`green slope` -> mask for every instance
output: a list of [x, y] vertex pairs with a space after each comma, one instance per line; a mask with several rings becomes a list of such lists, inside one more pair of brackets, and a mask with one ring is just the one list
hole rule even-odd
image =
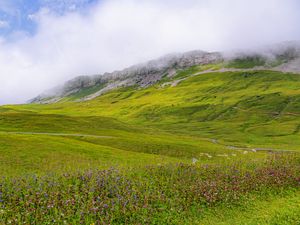
[[[300, 106], [300, 76], [296, 74], [290, 74], [268, 71], [214, 72], [196, 75], [202, 71], [201, 67], [195, 67], [178, 73], [185, 74], [186, 78], [180, 81], [176, 86], [159, 84], [144, 89], [130, 88], [123, 88], [114, 90], [90, 101], [82, 102], [65, 101], [60, 103], [45, 105], [34, 104], [14, 106], [2, 106], [0, 112], [0, 134], [6, 136], [1, 139], [6, 143], [2, 149], [4, 156], [17, 147], [9, 145], [11, 138], [27, 136], [28, 141], [25, 145], [33, 153], [45, 147], [50, 153], [53, 148], [57, 153], [55, 145], [58, 139], [66, 144], [57, 149], [68, 149], [77, 152], [69, 147], [71, 142], [77, 142], [81, 149], [91, 149], [90, 145], [98, 149], [115, 149], [131, 153], [142, 153], [160, 155], [189, 161], [193, 158], [202, 159], [205, 163], [209, 158], [202, 155], [209, 154], [213, 156], [225, 154], [231, 155], [236, 153], [237, 149], [229, 149], [228, 146], [255, 148], [265, 148], [277, 150], [300, 150], [300, 140], [299, 136], [300, 120], [299, 114]], [[48, 137], [44, 135], [15, 134], [6, 132], [28, 132], [108, 136], [113, 138], [78, 137], [74, 136]], [[34, 164], [32, 159], [29, 163], [19, 164], [20, 170], [28, 164]], [[44, 138], [43, 144], [36, 146], [35, 142]], [[163, 82], [174, 82], [177, 78]], [[70, 163], [75, 164], [76, 156]], [[99, 156], [100, 163], [104, 160]], [[238, 153], [243, 153], [242, 148]]]
[[[184, 135], [171, 134], [167, 132], [153, 128], [148, 128], [138, 125], [131, 125], [108, 117], [94, 116], [77, 116], [53, 114], [44, 114], [34, 113], [27, 111], [4, 110], [1, 114], [0, 121], [0, 168], [4, 175], [12, 175], [35, 172], [55, 172], [67, 170], [74, 170], [91, 167], [104, 168], [116, 165], [129, 167], [147, 164], [152, 164], [176, 162], [191, 162], [192, 158], [199, 158], [201, 153], [209, 153], [213, 155], [234, 152], [221, 145], [217, 145], [206, 139]], [[204, 162], [208, 162], [209, 158], [205, 157]]]
[[[11, 188], [14, 197], [24, 199], [28, 196], [48, 201], [46, 197], [36, 194], [24, 195], [31, 181], [24, 174], [54, 174], [53, 179], [65, 179], [65, 172], [73, 173], [78, 170], [82, 173], [89, 169], [106, 169], [112, 167], [122, 168], [120, 173], [130, 177], [135, 172], [138, 176], [137, 180], [133, 177], [132, 181], [140, 181], [147, 187], [137, 185], [133, 190], [145, 197], [145, 191], [150, 195], [142, 201], [148, 202], [154, 211], [147, 211], [143, 205], [131, 209], [116, 208], [116, 213], [107, 214], [108, 217], [131, 218], [130, 214], [135, 211], [136, 221], [152, 218], [154, 224], [172, 223], [179, 224], [298, 224], [299, 218], [298, 157], [283, 162], [288, 170], [281, 169], [281, 162], [276, 162], [276, 153], [268, 169], [264, 168], [266, 157], [273, 156], [267, 152], [280, 150], [300, 152], [300, 75], [269, 71], [203, 72], [203, 67], [194, 67], [180, 72], [173, 78], [164, 80], [148, 88], [133, 87], [116, 89], [92, 100], [84, 102], [72, 101], [92, 93], [93, 89], [85, 90], [58, 103], [46, 105], [32, 104], [0, 107], [0, 170], [3, 176], [21, 176], [22, 187], [20, 193]], [[205, 202], [196, 203], [195, 208], [191, 207], [192, 203], [187, 201], [186, 196], [191, 197], [196, 201], [204, 192], [197, 193], [198, 186], [193, 184], [197, 179], [203, 188], [220, 188], [221, 205], [211, 206]], [[19, 206], [13, 197], [5, 207], [12, 210], [7, 213], [0, 209], [0, 216], [6, 220], [21, 219], [20, 215], [30, 215], [30, 205]], [[88, 172], [80, 177], [76, 175], [65, 183], [58, 183], [66, 194], [63, 199], [69, 202], [69, 188], [81, 188], [82, 177], [88, 176]], [[211, 172], [202, 174], [202, 166], [207, 169], [210, 164], [214, 166], [212, 171], [219, 171], [225, 165], [230, 165], [230, 180], [224, 172], [224, 184], [214, 186], [215, 182], [219, 183], [218, 174]], [[230, 194], [240, 193], [245, 199], [226, 203], [226, 192]], [[226, 189], [227, 184], [234, 185], [236, 180], [241, 187], [246, 183], [250, 191], [244, 192], [239, 189]], [[248, 180], [246, 172], [236, 170], [237, 166], [248, 168], [251, 174], [257, 174], [257, 180]], [[262, 193], [254, 187], [268, 185], [268, 177], [275, 180], [271, 188]], [[58, 211], [40, 209], [48, 212], [49, 220], [62, 217], [57, 204]], [[74, 196], [96, 204], [89, 196], [94, 192], [84, 195], [88, 188]], [[195, 174], [173, 173], [185, 167], [187, 172], [198, 168], [201, 176]], [[160, 191], [165, 187], [171, 197], [161, 199]], [[37, 223], [43, 221], [40, 217], [25, 217], [29, 220]], [[66, 207], [69, 222], [81, 217], [72, 218], [73, 213]], [[87, 212], [91, 212], [89, 205], [79, 201], [78, 207], [87, 207]], [[107, 186], [114, 185], [115, 176], [108, 178]], [[94, 215], [90, 213], [85, 218], [93, 224]], [[8, 179], [6, 185], [13, 188], [14, 180]], [[33, 186], [38, 189], [45, 184], [41, 182]], [[205, 182], [205, 179], [214, 178], [213, 183]], [[210, 65], [210, 69], [214, 70], [219, 65]], [[175, 195], [182, 189], [181, 198]], [[119, 186], [125, 190], [128, 183]], [[187, 204], [186, 209], [181, 209], [183, 204]], [[268, 151], [257, 151], [264, 147]], [[162, 164], [168, 164], [163, 171]], [[129, 192], [127, 198], [134, 198]], [[122, 223], [112, 219], [114, 224]], [[108, 193], [108, 201], [113, 200]], [[251, 162], [250, 170], [246, 165]], [[240, 173], [237, 180], [236, 172]], [[126, 190], [122, 195], [127, 195]]]
[[[168, 132], [184, 135], [217, 139], [228, 144], [253, 147], [265, 147], [281, 149], [299, 150], [300, 142], [299, 135], [300, 119], [299, 115], [300, 105], [300, 76], [296, 74], [287, 74], [279, 72], [265, 71], [249, 71], [245, 72], [238, 72], [210, 73], [190, 76], [174, 87], [170, 86], [162, 87], [161, 83], [145, 89], [125, 88], [112, 91], [93, 100], [79, 103], [67, 102], [50, 105], [27, 105], [16, 107], [6, 107], [21, 110], [26, 110], [40, 114], [60, 114], [68, 116], [96, 116], [115, 118], [122, 122], [142, 126], [150, 126], [154, 129], [164, 130]], [[198, 71], [192, 70], [195, 75]]]
[[300, 217], [299, 219], [300, 210], [299, 206], [300, 202], [300, 195], [299, 191], [295, 192], [291, 191], [283, 195], [272, 196], [265, 199], [255, 199], [255, 195], [251, 202], [247, 202], [247, 204], [242, 204], [238, 206], [232, 207], [221, 207], [210, 210], [203, 215], [202, 218], [193, 218], [186, 223], [214, 225], [213, 224], [223, 225], [240, 224], [255, 225], [266, 224], [271, 225], [275, 225], [282, 224], [280, 225], [299, 224], [300, 222]]

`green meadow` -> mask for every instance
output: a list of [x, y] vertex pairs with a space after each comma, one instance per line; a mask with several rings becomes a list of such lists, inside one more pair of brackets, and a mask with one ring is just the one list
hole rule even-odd
[[[271, 71], [256, 71], [218, 72], [220, 65], [193, 67], [183, 71], [179, 71], [174, 78], [166, 78], [160, 82], [147, 88], [130, 87], [116, 89], [89, 101], [76, 101], [103, 87], [84, 89], [53, 104], [39, 104], [9, 105], [0, 107], [0, 169], [3, 182], [0, 179], [0, 224], [21, 224], [23, 220], [27, 224], [300, 224], [299, 210], [300, 198], [299, 182], [300, 124], [300, 76], [296, 74]], [[243, 62], [234, 62], [236, 68], [250, 68]], [[103, 178], [103, 189], [98, 189], [99, 182]], [[36, 214], [32, 213], [33, 208], [41, 208]], [[249, 64], [261, 63], [258, 58]], [[52, 191], [50, 184], [53, 180], [55, 184]], [[63, 206], [66, 202], [70, 203], [70, 208]], [[202, 73], [208, 69], [215, 72]], [[115, 193], [108, 192], [112, 186]], [[14, 181], [18, 189], [14, 190]], [[65, 195], [61, 199], [60, 192]]]

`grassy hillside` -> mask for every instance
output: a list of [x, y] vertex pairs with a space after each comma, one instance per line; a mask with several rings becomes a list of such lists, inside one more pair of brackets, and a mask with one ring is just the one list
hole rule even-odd
[[226, 66], [229, 68], [238, 68], [245, 69], [252, 68], [258, 66], [264, 66], [266, 63], [267, 59], [266, 59], [259, 55], [255, 56], [247, 56], [239, 58], [234, 59], [230, 61], [229, 62]]
[[[18, 138], [26, 139], [27, 145], [17, 141], [11, 146], [2, 145], [2, 159], [7, 153], [9, 148], [14, 150], [18, 144], [21, 149], [24, 144], [32, 152], [39, 151], [36, 140], [45, 139], [44, 146], [51, 150], [60, 141], [63, 145], [58, 149], [68, 149], [72, 152], [78, 152], [69, 143], [74, 141], [84, 148], [109, 149], [124, 151], [134, 154], [143, 153], [167, 157], [173, 157], [191, 161], [192, 158], [201, 158], [200, 154], [235, 154], [237, 150], [229, 146], [254, 149], [264, 148], [278, 150], [299, 150], [300, 142], [299, 136], [300, 124], [299, 112], [300, 108], [300, 76], [296, 74], [287, 74], [269, 71], [226, 72], [214, 72], [202, 74], [202, 67], [194, 67], [185, 71], [181, 71], [172, 79], [167, 79], [156, 85], [143, 89], [138, 89], [134, 87], [117, 89], [90, 101], [80, 102], [64, 101], [60, 103], [45, 105], [33, 104], [1, 107], [0, 114], [0, 133], [2, 142], [9, 143]], [[51, 136], [37, 133], [49, 133], [74, 134], [78, 136]], [[38, 167], [40, 160], [31, 160], [30, 165]], [[16, 168], [14, 163], [3, 163], [5, 168], [12, 164], [12, 170]], [[24, 133], [8, 133], [6, 132], [26, 132]], [[20, 170], [26, 165], [20, 164]], [[55, 150], [57, 155], [62, 151]], [[86, 156], [81, 154], [84, 161]], [[79, 135], [93, 135], [87, 137]]]
[[[224, 143], [252, 147], [265, 147], [281, 149], [299, 150], [299, 134], [300, 120], [299, 116], [300, 102], [300, 76], [296, 74], [286, 74], [278, 72], [264, 71], [249, 71], [245, 72], [215, 72], [189, 76], [175, 86], [158, 84], [145, 89], [126, 88], [115, 90], [90, 101], [78, 103], [66, 102], [49, 105], [28, 105], [6, 108], [26, 111], [38, 114], [58, 114], [71, 117], [76, 116], [76, 119], [83, 116], [87, 116], [116, 118], [127, 124], [150, 127], [168, 132], [196, 137], [217, 139]], [[193, 69], [191, 73], [198, 74], [197, 70]], [[171, 83], [176, 81], [176, 77]]]
[[[31, 210], [26, 206], [17, 206], [13, 199], [19, 198], [18, 193], [25, 193], [28, 180], [25, 174], [36, 174], [40, 177], [51, 175], [49, 179], [58, 180], [56, 196], [60, 189], [67, 192], [68, 188], [74, 188], [75, 192], [83, 186], [78, 185], [89, 170], [105, 171], [112, 166], [119, 169], [121, 174], [112, 175], [113, 182], [116, 176], [124, 176], [134, 183], [133, 192], [147, 198], [141, 204], [147, 203], [149, 210], [143, 209], [144, 205], [139, 205], [135, 208], [120, 206], [114, 212], [103, 210], [114, 218], [106, 217], [104, 222], [117, 224], [128, 220], [128, 214], [135, 212], [136, 223], [148, 218], [156, 218], [156, 224], [166, 223], [185, 224], [197, 223], [204, 224], [233, 224], [237, 221], [243, 224], [280, 224], [287, 220], [289, 225], [299, 221], [297, 206], [299, 202], [298, 173], [298, 152], [300, 148], [300, 75], [269, 71], [202, 72], [206, 70], [218, 70], [221, 65], [209, 65], [204, 67], [198, 66], [179, 71], [173, 78], [166, 78], [159, 83], [147, 88], [128, 87], [116, 89], [89, 101], [83, 102], [73, 102], [99, 89], [91, 89], [69, 96], [58, 103], [45, 105], [34, 104], [0, 107], [0, 166], [3, 176], [12, 177], [20, 176], [24, 181], [14, 198], [6, 197], [5, 209], [24, 217], [22, 210]], [[229, 178], [223, 177], [226, 185], [230, 185], [245, 175], [245, 183], [249, 171], [258, 181], [249, 180], [246, 193], [240, 191], [244, 183], [227, 194], [242, 196], [234, 201], [224, 200], [228, 190], [219, 189], [218, 180], [205, 180], [215, 174], [210, 171], [195, 177], [188, 173], [210, 165], [215, 172], [223, 168], [230, 168]], [[74, 197], [84, 199], [74, 208], [64, 208], [64, 214], [69, 215], [67, 221], [77, 223], [83, 218], [72, 211], [84, 206], [88, 224], [97, 221], [86, 202], [93, 204], [91, 191], [90, 198], [86, 199], [85, 190]], [[210, 205], [202, 196], [203, 192], [194, 192], [198, 188], [192, 185], [196, 180], [210, 190], [216, 181], [216, 187], [220, 197], [220, 204]], [[284, 151], [290, 158], [284, 161], [267, 161], [277, 155], [278, 151]], [[259, 176], [273, 177], [274, 173], [275, 184], [265, 190], [269, 183], [263, 183]], [[253, 216], [253, 210], [261, 210], [266, 205], [268, 200], [272, 206], [266, 210], [266, 215]], [[178, 195], [169, 195], [169, 200], [156, 198], [162, 189], [166, 194], [175, 191]], [[51, 219], [60, 217], [56, 208], [45, 212]], [[119, 196], [109, 197], [110, 193], [104, 193], [108, 207]], [[0, 216], [7, 222], [14, 213], [0, 211]], [[30, 215], [28, 222], [41, 221], [42, 214]], [[237, 161], [242, 167], [238, 179], [233, 172]], [[55, 200], [47, 200], [34, 196], [40, 201], [58, 207]], [[192, 168], [176, 175], [174, 171], [180, 170], [182, 164], [188, 168], [193, 163]], [[11, 188], [11, 178], [7, 178], [4, 184]], [[282, 211], [279, 206], [284, 202], [287, 211]], [[117, 184], [104, 181], [108, 187]], [[253, 186], [256, 182], [262, 184], [257, 189]], [[70, 173], [69, 178], [64, 177], [65, 172]], [[281, 171], [281, 165], [289, 169]], [[268, 162], [269, 168], [261, 167]], [[139, 192], [146, 187], [147, 193]], [[282, 182], [278, 185], [276, 176]], [[45, 193], [49, 196], [48, 190], [46, 185]], [[65, 201], [71, 201], [68, 194]], [[46, 183], [41, 177], [41, 185]], [[97, 207], [106, 208], [100, 203]], [[181, 188], [178, 194], [175, 188]], [[182, 193], [193, 193], [187, 196]], [[29, 196], [36, 192], [35, 188]], [[187, 204], [183, 210], [181, 205]], [[186, 199], [193, 201], [187, 203]], [[149, 179], [153, 176], [156, 180]], [[131, 201], [133, 196], [129, 194]]]

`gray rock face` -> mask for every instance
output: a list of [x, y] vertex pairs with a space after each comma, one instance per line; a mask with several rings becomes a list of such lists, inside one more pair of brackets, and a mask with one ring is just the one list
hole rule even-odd
[[120, 87], [132, 86], [147, 87], [154, 84], [159, 81], [165, 76], [171, 77], [176, 74], [176, 70], [190, 67], [196, 65], [202, 65], [221, 62], [224, 59], [220, 53], [211, 53], [200, 51], [193, 51], [181, 54], [173, 54], [154, 60], [127, 68], [121, 71], [117, 71], [110, 73], [106, 73], [102, 75], [82, 76], [77, 77], [65, 83], [62, 87], [58, 87], [42, 94], [31, 100], [30, 103], [45, 103], [43, 104], [58, 102], [63, 98], [75, 93], [76, 93], [85, 88], [94, 87], [92, 86], [103, 84], [104, 88], [79, 100], [90, 100], [112, 89]]

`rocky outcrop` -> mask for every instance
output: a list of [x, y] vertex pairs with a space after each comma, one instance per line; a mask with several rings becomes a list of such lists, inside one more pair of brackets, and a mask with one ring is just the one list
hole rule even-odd
[[40, 95], [29, 101], [32, 103], [52, 103], [60, 101], [63, 98], [71, 95], [80, 91], [80, 90], [98, 85], [103, 84], [103, 88], [81, 99], [83, 101], [92, 99], [112, 89], [120, 87], [132, 86], [147, 87], [154, 84], [162, 79], [164, 76], [171, 77], [175, 75], [177, 70], [187, 68], [196, 65], [202, 65], [221, 62], [224, 59], [220, 53], [210, 53], [202, 51], [194, 51], [182, 54], [172, 54], [146, 63], [133, 66], [120, 71], [116, 71], [111, 73], [106, 73], [101, 75], [85, 76], [79, 76], [67, 82], [63, 85]]

